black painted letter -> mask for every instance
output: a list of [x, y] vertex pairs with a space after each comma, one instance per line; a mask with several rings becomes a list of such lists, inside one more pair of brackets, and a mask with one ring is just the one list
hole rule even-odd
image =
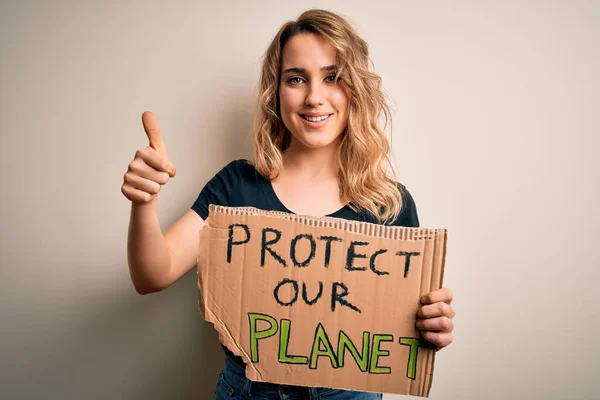
[[[240, 245], [249, 242], [250, 238], [250, 232], [248, 226], [244, 224], [230, 224], [228, 232], [229, 232], [228, 238], [227, 255], [227, 262], [231, 264], [232, 250], [233, 245]], [[238, 227], [243, 228], [246, 234], [246, 239], [239, 241], [234, 241], [233, 238], [234, 231], [234, 227]]]
[[418, 256], [421, 254], [418, 252], [409, 252], [399, 251], [395, 254], [398, 256], [406, 256], [404, 272], [404, 278], [406, 278], [409, 270], [411, 256]]
[[[359, 313], [362, 311], [349, 302], [342, 298], [348, 295], [348, 288], [344, 283], [340, 282], [333, 282], [332, 285], [331, 312], [335, 311], [336, 302], [339, 302], [342, 306], [346, 306]], [[342, 289], [342, 293], [338, 293], [338, 288]]]
[[[279, 305], [284, 306], [290, 306], [294, 303], [295, 303], [298, 297], [298, 284], [295, 280], [291, 280], [291, 279], [286, 278], [277, 284], [277, 285], [274, 290], [274, 295], [275, 299]], [[280, 300], [279, 295], [279, 289], [284, 285], [289, 283], [291, 283], [293, 290], [294, 293], [292, 299], [288, 302], [285, 303]]]
[[349, 248], [348, 246], [347, 254], [346, 269], [350, 271], [362, 271], [366, 270], [366, 267], [353, 267], [353, 258], [366, 258], [366, 254], [359, 254], [355, 253], [354, 246], [365, 246], [369, 244], [368, 242], [355, 241], [351, 241]]
[[[281, 231], [276, 229], [266, 227], [268, 228], [263, 228], [262, 232], [261, 251], [261, 267], [264, 267], [266, 251], [270, 253], [272, 257], [285, 267], [287, 266], [285, 260], [274, 250], [269, 247], [279, 241], [281, 237]], [[266, 238], [268, 232], [275, 234], [275, 238], [268, 240]]]
[[325, 254], [325, 261], [324, 266], [328, 268], [330, 260], [331, 252], [331, 242], [333, 241], [337, 241], [341, 242], [342, 240], [341, 238], [334, 236], [321, 236], [317, 239], [326, 241]]
[[382, 254], [387, 252], [387, 249], [380, 249], [373, 253], [371, 257], [370, 256], [370, 261], [369, 265], [371, 270], [376, 274], [380, 276], [383, 275], [389, 275], [389, 272], [377, 270], [375, 266], [375, 260], [378, 255]]
[[[298, 234], [292, 241], [290, 247], [290, 257], [293, 263], [297, 267], [306, 267], [314, 257], [316, 249], [316, 243], [312, 235], [308, 234]], [[309, 240], [310, 244], [310, 253], [306, 259], [302, 262], [298, 262], [296, 256], [296, 246], [299, 240], [304, 238]]]
[[315, 303], [321, 297], [323, 290], [323, 283], [320, 281], [318, 282], [319, 286], [318, 292], [316, 296], [313, 300], [308, 300], [308, 296], [307, 291], [306, 284], [307, 283], [303, 282], [302, 287], [302, 295], [303, 299], [307, 305], [311, 305]]

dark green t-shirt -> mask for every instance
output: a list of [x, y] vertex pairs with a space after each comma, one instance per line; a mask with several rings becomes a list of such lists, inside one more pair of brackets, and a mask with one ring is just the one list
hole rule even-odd
[[[292, 213], [278, 198], [270, 181], [259, 174], [257, 170], [244, 159], [231, 162], [222, 169], [204, 186], [192, 207], [205, 221], [208, 216], [208, 206], [212, 204], [234, 207], [254, 207], [260, 209]], [[403, 198], [403, 208], [397, 219], [390, 224], [394, 226], [419, 227], [419, 222], [416, 208], [413, 198], [403, 185], [399, 185]], [[349, 206], [344, 207], [327, 216], [374, 223], [378, 223], [377, 219], [370, 213], [362, 212], [356, 213]], [[225, 352], [241, 366], [246, 366], [241, 358], [234, 355], [223, 345]]]

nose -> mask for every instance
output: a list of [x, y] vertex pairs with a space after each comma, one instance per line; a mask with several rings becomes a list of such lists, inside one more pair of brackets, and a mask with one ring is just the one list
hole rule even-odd
[[308, 87], [308, 91], [306, 94], [305, 105], [311, 107], [317, 107], [323, 104], [324, 93], [320, 83], [318, 80], [316, 80], [306, 86]]

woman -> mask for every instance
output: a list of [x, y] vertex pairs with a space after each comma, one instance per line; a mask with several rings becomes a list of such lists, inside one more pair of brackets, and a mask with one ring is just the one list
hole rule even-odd
[[[122, 192], [132, 203], [128, 250], [131, 277], [137, 291], [142, 294], [164, 290], [196, 265], [198, 233], [208, 215], [208, 205], [247, 206], [314, 216], [328, 216], [401, 226], [417, 227], [419, 222], [414, 201], [404, 186], [387, 177], [384, 164], [388, 159], [389, 145], [378, 123], [380, 115], [390, 118], [378, 76], [369, 70], [368, 47], [347, 21], [338, 15], [321, 10], [311, 10], [304, 13], [295, 21], [284, 24], [271, 43], [265, 55], [261, 74], [258, 118], [253, 137], [253, 161], [239, 160], [231, 162], [208, 182], [189, 211], [162, 235], [158, 218], [156, 200], [160, 189], [176, 171], [169, 159], [154, 116], [147, 111], [141, 118], [150, 141], [150, 147], [138, 150], [124, 177]], [[215, 399], [240, 398], [267, 399], [344, 399], [364, 400], [381, 398], [380, 394], [251, 382], [245, 378], [243, 361], [225, 348], [226, 362], [217, 385]], [[424, 296], [417, 317], [417, 326], [423, 337], [440, 349], [452, 342], [454, 312], [450, 305], [453, 295], [443, 287]]]

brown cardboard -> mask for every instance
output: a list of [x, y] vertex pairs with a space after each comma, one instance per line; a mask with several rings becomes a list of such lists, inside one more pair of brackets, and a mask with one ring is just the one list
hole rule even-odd
[[[200, 231], [200, 250], [198, 261], [199, 310], [205, 319], [214, 324], [222, 343], [245, 360], [247, 377], [251, 380], [284, 384], [427, 396], [431, 387], [435, 352], [421, 339], [415, 325], [420, 296], [442, 286], [446, 244], [446, 230], [436, 229], [391, 227], [342, 219], [308, 217], [244, 207], [236, 208], [211, 205], [206, 226]], [[325, 265], [329, 246], [329, 264]], [[320, 281], [323, 289], [318, 298]], [[344, 351], [338, 350], [340, 341]]]

